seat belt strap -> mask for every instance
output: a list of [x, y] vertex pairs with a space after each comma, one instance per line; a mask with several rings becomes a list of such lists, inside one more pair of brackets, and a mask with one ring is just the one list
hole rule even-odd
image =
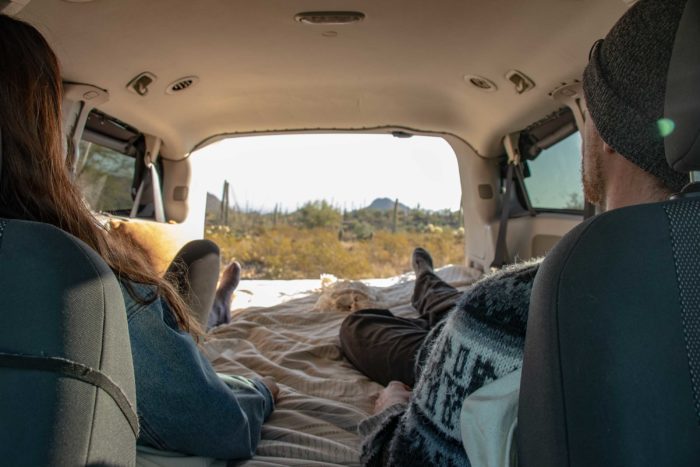
[[89, 115], [93, 109], [109, 100], [109, 95], [107, 91], [90, 85], [63, 82], [62, 116], [62, 128], [65, 133], [63, 140], [63, 156], [73, 181], [79, 172], [78, 164], [81, 157], [79, 146], [86, 124]]
[[150, 175], [143, 178], [136, 194], [130, 215], [131, 219], [137, 217], [147, 180], [151, 181], [151, 190], [153, 194], [154, 215], [157, 222], [165, 222], [164, 208], [161, 189], [160, 179], [155, 162], [159, 154], [161, 143], [160, 138], [149, 135], [145, 135], [146, 151], [144, 158], [144, 162]]
[[129, 218], [137, 218], [138, 211], [144, 188], [145, 180], [145, 176], [140, 185], [135, 196]]
[[150, 166], [150, 169], [152, 185], [154, 209], [155, 220], [158, 222], [165, 222], [164, 208], [163, 204], [160, 180], [159, 175], [157, 171], [156, 165], [152, 163]]
[[[522, 189], [522, 195], [525, 206], [529, 213], [532, 217], [536, 216], [537, 212], [532, 205], [530, 200], [529, 195], [525, 189], [525, 181], [524, 170], [522, 162], [514, 166], [514, 172], [518, 182], [518, 184]], [[515, 186], [513, 190], [515, 192]]]
[[[508, 159], [507, 163], [508, 167], [506, 175], [505, 191], [502, 202], [501, 212], [498, 235], [494, 254], [494, 258], [491, 265], [492, 268], [499, 268], [508, 263], [509, 259], [507, 244], [507, 230], [513, 195], [516, 189], [515, 178], [522, 188], [524, 185], [524, 176], [521, 156], [519, 148], [520, 132], [515, 132], [507, 135], [504, 139], [504, 145]], [[523, 194], [527, 210], [531, 216], [535, 216], [536, 212], [532, 206], [527, 194], [523, 189]]]
[[584, 205], [583, 216], [584, 220], [586, 220], [592, 217], [596, 214], [596, 206], [591, 203], [587, 201], [586, 201]]
[[506, 178], [505, 191], [503, 198], [503, 200], [497, 240], [494, 257], [491, 267], [494, 268], [499, 268], [508, 262], [508, 255], [506, 238], [507, 232], [508, 220], [510, 212], [510, 206], [514, 184], [513, 182], [514, 164], [508, 163]]

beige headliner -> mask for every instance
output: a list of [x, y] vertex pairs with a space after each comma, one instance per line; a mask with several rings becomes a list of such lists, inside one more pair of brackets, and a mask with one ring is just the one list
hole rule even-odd
[[[264, 0], [97, 0], [87, 3], [70, 3], [60, 0], [33, 0], [18, 16], [41, 28], [60, 57], [66, 80], [92, 84], [109, 91], [111, 98], [101, 109], [147, 132], [163, 137], [165, 154], [168, 158], [183, 158], [193, 147], [210, 136], [223, 133], [301, 129], [351, 129], [380, 126], [397, 126], [452, 133], [468, 141], [482, 155], [498, 154], [500, 137], [547, 114], [556, 107], [547, 94], [560, 84], [580, 77], [591, 43], [604, 34], [627, 7], [622, 0], [488, 0], [476, 1], [376, 0]], [[294, 21], [295, 13], [312, 10], [358, 10], [367, 14], [364, 23], [334, 27], [305, 26]], [[159, 78], [146, 98], [140, 97], [124, 89], [128, 81], [143, 70], [153, 72]], [[503, 76], [510, 69], [521, 70], [532, 78], [538, 86], [519, 97]], [[200, 84], [179, 95], [165, 95], [165, 87], [174, 80], [187, 75], [199, 76]], [[465, 74], [481, 74], [498, 84], [499, 91], [489, 94], [471, 87], [462, 79]], [[337, 38], [322, 37], [321, 32], [337, 30]]]

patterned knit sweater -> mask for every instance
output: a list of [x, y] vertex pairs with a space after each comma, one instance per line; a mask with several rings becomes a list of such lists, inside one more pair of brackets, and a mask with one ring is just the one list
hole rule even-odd
[[397, 404], [366, 420], [359, 426], [364, 439], [361, 460], [365, 466], [470, 466], [460, 435], [459, 416], [464, 399], [482, 386], [521, 367], [531, 288], [540, 260], [507, 267], [485, 277], [465, 291], [455, 308], [441, 323], [432, 329], [418, 353], [416, 368], [417, 381], [409, 405]]

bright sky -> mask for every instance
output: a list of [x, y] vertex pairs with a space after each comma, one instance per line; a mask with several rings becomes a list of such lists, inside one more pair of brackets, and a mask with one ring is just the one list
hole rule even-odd
[[311, 200], [326, 200], [341, 208], [353, 209], [368, 206], [375, 198], [384, 197], [395, 199], [410, 207], [420, 206], [427, 209], [459, 209], [461, 192], [456, 156], [448, 143], [441, 138], [418, 136], [410, 138], [396, 138], [390, 135], [318, 134], [314, 135], [275, 135], [232, 138], [207, 146], [192, 155], [196, 183], [220, 198], [224, 179], [230, 182], [230, 204], [237, 203], [240, 208], [259, 209], [271, 212], [277, 203], [290, 212]]

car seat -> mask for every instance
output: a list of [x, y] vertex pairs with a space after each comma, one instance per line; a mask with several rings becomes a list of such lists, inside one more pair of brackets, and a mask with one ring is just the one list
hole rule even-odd
[[0, 464], [16, 466], [134, 465], [138, 428], [133, 367], [125, 309], [120, 287], [113, 273], [98, 255], [78, 239], [50, 225], [0, 218]]
[[[518, 464], [527, 467], [653, 466], [700, 467], [700, 184], [690, 184], [674, 200], [620, 209], [592, 218], [567, 234], [542, 263], [533, 289], [525, 348], [518, 417]], [[665, 141], [668, 163], [678, 171], [700, 170], [700, 62], [697, 47], [700, 42], [700, 0], [688, 0], [678, 31], [667, 82], [666, 117], [675, 122], [675, 130]]]

